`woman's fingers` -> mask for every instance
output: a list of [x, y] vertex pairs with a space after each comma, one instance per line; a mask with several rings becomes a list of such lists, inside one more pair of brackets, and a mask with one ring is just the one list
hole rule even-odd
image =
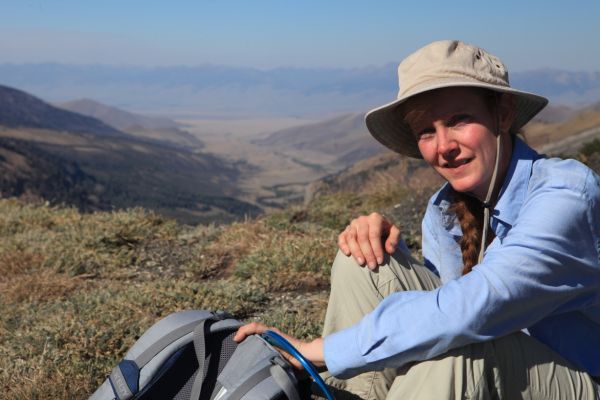
[[362, 252], [361, 247], [358, 240], [358, 234], [357, 230], [355, 226], [350, 225], [346, 233], [346, 241], [350, 251], [350, 255], [351, 254], [360, 266], [364, 265], [365, 261], [365, 257]]
[[385, 242], [385, 246], [386, 250], [389, 254], [393, 254], [399, 242], [401, 233], [399, 228], [392, 224], [389, 230], [390, 230], [388, 237]]
[[338, 237], [338, 246], [343, 253], [348, 256], [352, 255], [360, 265], [366, 264], [370, 269], [374, 269], [379, 265], [383, 263], [385, 252], [392, 254], [400, 238], [400, 230], [388, 221], [380, 214], [374, 212], [368, 216], [362, 216], [355, 219], [348, 226]]
[[241, 326], [236, 333], [233, 338], [238, 343], [243, 341], [247, 337], [253, 334], [259, 334], [264, 332], [270, 329], [276, 330], [265, 325], [257, 322], [254, 322]]
[[348, 256], [352, 255], [350, 247], [348, 243], [347, 235], [348, 235], [351, 229], [350, 225], [348, 225], [345, 230], [341, 232], [338, 236], [338, 245], [339, 249], [347, 256]]
[[375, 258], [368, 266], [372, 269], [383, 263], [384, 259], [384, 236], [388, 233], [390, 225], [388, 221], [383, 218], [380, 214], [372, 213], [367, 218], [369, 226], [369, 242]]
[[[368, 217], [363, 216], [356, 219], [357, 241], [365, 260], [367, 266], [371, 269], [375, 269], [378, 265], [378, 261], [375, 253], [378, 243], [379, 252], [382, 253], [381, 246], [381, 219], [376, 217], [373, 218], [373, 213]], [[355, 224], [354, 220], [351, 225]]]

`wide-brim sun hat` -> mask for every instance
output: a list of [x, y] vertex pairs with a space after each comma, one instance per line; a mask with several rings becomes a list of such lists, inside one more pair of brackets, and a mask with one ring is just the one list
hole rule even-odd
[[512, 95], [515, 111], [515, 119], [509, 131], [516, 132], [521, 128], [546, 106], [548, 102], [546, 98], [535, 94], [515, 89], [510, 87], [507, 69], [499, 58], [478, 47], [454, 40], [444, 40], [431, 43], [405, 58], [398, 67], [399, 90], [396, 100], [368, 112], [365, 117], [366, 125], [372, 136], [385, 146], [396, 152], [415, 158], [422, 158], [414, 135], [405, 121], [406, 109], [400, 106], [414, 96], [426, 92], [447, 87], [476, 87]]

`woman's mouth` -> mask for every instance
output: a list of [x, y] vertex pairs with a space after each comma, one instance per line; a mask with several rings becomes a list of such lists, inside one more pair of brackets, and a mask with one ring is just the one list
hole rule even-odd
[[467, 159], [455, 160], [454, 160], [450, 162], [447, 162], [441, 166], [445, 167], [443, 168], [454, 169], [458, 168], [472, 161], [472, 158], [465, 158]]

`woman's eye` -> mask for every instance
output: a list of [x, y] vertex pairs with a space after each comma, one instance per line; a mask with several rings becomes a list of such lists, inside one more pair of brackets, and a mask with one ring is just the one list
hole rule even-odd
[[431, 128], [427, 128], [422, 130], [421, 130], [418, 135], [418, 139], [427, 139], [433, 137], [435, 134], [435, 129]]

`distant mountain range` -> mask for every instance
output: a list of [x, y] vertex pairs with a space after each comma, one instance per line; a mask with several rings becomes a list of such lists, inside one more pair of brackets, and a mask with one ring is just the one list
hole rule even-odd
[[0, 86], [0, 195], [41, 198], [56, 203], [66, 203], [84, 210], [101, 210], [139, 206], [149, 208], [189, 223], [231, 219], [258, 213], [260, 208], [236, 199], [240, 193], [237, 183], [243, 165], [233, 164], [213, 155], [201, 153], [196, 149], [171, 146], [157, 140], [134, 136], [120, 131], [95, 118], [57, 108], [20, 90]]
[[[0, 83], [20, 88], [57, 103], [85, 97], [130, 110], [159, 112], [166, 115], [211, 117], [252, 116], [283, 116], [326, 115], [362, 111], [395, 99], [397, 89], [396, 64], [357, 69], [293, 68], [279, 68], [270, 70], [206, 65], [194, 67], [128, 67], [96, 65], [32, 64], [0, 64]], [[511, 73], [511, 81], [514, 86], [548, 96], [554, 105], [564, 105], [578, 108], [600, 100], [600, 71], [585, 72], [543, 69]]]

